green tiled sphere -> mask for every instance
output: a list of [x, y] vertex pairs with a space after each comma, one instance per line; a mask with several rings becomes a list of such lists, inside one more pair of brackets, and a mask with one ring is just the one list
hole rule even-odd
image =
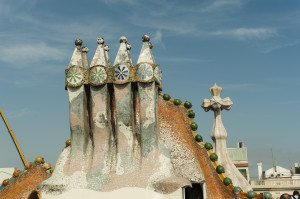
[[71, 139], [67, 139], [69, 140], [66, 140], [65, 144], [66, 146], [67, 147], [71, 145]]
[[255, 196], [255, 192], [253, 191], [249, 191], [248, 193], [247, 191], [247, 196], [248, 198], [253, 199]]
[[223, 166], [219, 165], [216, 167], [216, 170], [219, 175], [220, 174], [225, 173], [225, 170]]
[[16, 178], [13, 177], [9, 178], [9, 183], [13, 182], [15, 179]]
[[232, 180], [230, 178], [226, 177], [225, 179], [224, 177], [223, 183], [227, 186], [231, 184], [232, 184]]
[[264, 199], [271, 199], [272, 195], [270, 192], [265, 192], [263, 193]]
[[36, 162], [31, 162], [31, 166], [33, 167], [37, 165]]
[[174, 105], [178, 106], [182, 103], [180, 99], [174, 99], [173, 104], [174, 102]]
[[192, 107], [192, 103], [188, 101], [187, 100], [184, 104], [185, 108], [189, 109], [190, 108]]
[[194, 118], [195, 116], [195, 112], [193, 110], [189, 110], [191, 111], [188, 111], [188, 117], [190, 118]]
[[202, 136], [198, 134], [195, 136], [195, 140], [198, 142], [202, 142], [203, 140]]
[[204, 146], [207, 150], [209, 150], [213, 149], [213, 147], [211, 143], [207, 142], [206, 142]]
[[171, 99], [170, 95], [168, 94], [164, 94], [163, 97], [163, 99], [167, 101]]
[[20, 171], [20, 175], [21, 175], [26, 172], [26, 169], [21, 169]]
[[233, 192], [237, 192], [235, 191], [241, 192], [243, 190], [239, 187], [234, 187]]
[[190, 124], [191, 129], [194, 131], [196, 131], [198, 129], [198, 125], [194, 122]]
[[13, 173], [13, 177], [15, 177], [15, 178], [19, 176], [20, 176], [20, 171], [19, 170], [15, 170]]
[[7, 186], [9, 183], [9, 179], [5, 179], [4, 181], [3, 179], [2, 186]]
[[218, 157], [216, 153], [212, 153], [210, 156], [210, 160], [214, 162], [218, 160]]

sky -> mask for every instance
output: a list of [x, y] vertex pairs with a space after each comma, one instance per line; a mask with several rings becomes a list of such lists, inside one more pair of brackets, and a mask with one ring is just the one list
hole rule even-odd
[[[12, 1], [8, 0], [0, 0], [0, 107], [4, 113], [18, 141], [27, 161], [33, 161], [35, 157], [42, 156], [53, 165], [63, 148], [66, 140], [70, 138], [68, 95], [64, 89], [65, 83], [65, 72], [73, 52], [75, 39], [79, 37], [90, 50], [88, 56], [91, 61], [97, 46], [96, 39], [101, 36], [110, 47], [110, 57], [113, 62], [119, 47], [119, 38], [124, 35], [132, 46], [131, 55], [135, 64], [142, 45], [141, 37], [145, 34], [149, 35], [153, 46], [153, 54], [163, 73], [163, 93], [169, 94], [173, 99], [177, 98], [183, 101], [191, 101], [196, 115], [195, 120], [199, 126], [198, 133], [203, 136], [204, 141], [212, 142], [210, 135], [213, 123], [213, 111], [205, 112], [201, 107], [202, 100], [211, 97], [208, 89], [216, 83], [223, 88], [222, 97], [230, 97], [234, 104], [230, 111], [222, 111], [223, 122], [228, 134], [227, 147], [237, 147], [237, 142], [242, 141], [247, 146], [251, 178], [257, 178], [257, 162], [263, 162], [263, 170], [269, 169], [274, 164], [287, 168], [299, 161], [299, 148], [300, 133], [299, 129], [300, 95], [298, 90], [300, 85], [300, 55], [300, 0], [192, 0], [188, 1], [170, 0], [102, 0], [80, 1], [53, 0], [49, 1], [25, 0]], [[0, 126], [0, 167], [12, 167], [21, 168], [22, 164], [14, 145], [2, 120]], [[271, 149], [274, 155], [273, 161]]]

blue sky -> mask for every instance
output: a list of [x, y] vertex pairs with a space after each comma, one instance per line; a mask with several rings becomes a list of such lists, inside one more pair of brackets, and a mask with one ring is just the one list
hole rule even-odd
[[[119, 37], [125, 35], [132, 46], [131, 53], [135, 64], [142, 45], [141, 36], [148, 33], [154, 46], [153, 55], [163, 72], [163, 93], [168, 93], [173, 98], [191, 101], [196, 114], [196, 121], [199, 126], [199, 134], [203, 135], [205, 141], [211, 141], [210, 134], [213, 123], [213, 113], [203, 111], [200, 106], [203, 98], [212, 98], [208, 90], [215, 82], [223, 88], [222, 97], [230, 97], [234, 104], [230, 112], [222, 111], [223, 121], [228, 133], [227, 147], [236, 147], [237, 141], [244, 141], [247, 148], [252, 178], [257, 176], [256, 161], [263, 161], [263, 170], [272, 166], [271, 149], [272, 147], [276, 164], [288, 168], [295, 162], [299, 162], [299, 149], [300, 95], [298, 89], [300, 85], [299, 75], [300, 51], [300, 2], [296, 0], [212, 0], [191, 1], [159, 0], [155, 1], [123, 0], [74, 1], [58, 0], [47, 1], [27, 0], [16, 1], [2, 0], [0, 4], [0, 38], [1, 42], [0, 55], [0, 106], [7, 118], [28, 161], [33, 161], [36, 156], [42, 156], [53, 165], [64, 146], [64, 142], [70, 137], [67, 93], [64, 89], [64, 72], [74, 51], [74, 40], [79, 37], [90, 50], [89, 56], [91, 60], [97, 46], [96, 39], [101, 36], [105, 38], [106, 44], [110, 46], [110, 57], [114, 61], [119, 45]], [[3, 123], [0, 123], [0, 167], [22, 167], [22, 163]]]

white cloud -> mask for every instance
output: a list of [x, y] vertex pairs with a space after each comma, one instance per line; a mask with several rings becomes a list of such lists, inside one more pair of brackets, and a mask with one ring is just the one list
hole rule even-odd
[[67, 50], [57, 47], [52, 47], [46, 44], [47, 43], [40, 42], [42, 43], [32, 44], [19, 44], [8, 46], [5, 47], [7, 48], [1, 48], [0, 51], [1, 56], [0, 57], [0, 61], [2, 61], [10, 64], [19, 68], [29, 67], [28, 63], [32, 64], [41, 63], [44, 61], [50, 61], [48, 60], [57, 61], [63, 61], [68, 55], [66, 54]]
[[217, 10], [220, 9], [228, 8], [232, 9], [237, 6], [241, 6], [242, 2], [241, 0], [215, 0], [215, 1], [211, 3], [211, 4], [206, 7], [202, 8], [204, 9], [199, 9], [199, 12], [202, 13], [212, 12]]
[[153, 38], [150, 39], [152, 40], [154, 44], [161, 43], [162, 41], [162, 32], [161, 31], [157, 31]]
[[270, 28], [236, 28], [238, 29], [225, 30], [221, 30], [210, 33], [213, 35], [220, 36], [226, 36], [241, 39], [264, 39], [278, 35], [276, 29]]
[[[167, 19], [169, 18], [162, 18], [164, 19], [152, 17], [148, 19], [141, 18], [136, 16], [130, 16], [130, 22], [135, 25], [143, 28], [147, 28], [151, 27], [152, 29], [163, 30], [167, 31], [170, 35], [170, 33], [178, 35], [193, 34], [200, 32], [196, 27], [196, 24], [193, 24], [191, 20], [188, 24], [184, 18], [173, 18]], [[147, 23], [144, 22], [147, 21]]]
[[109, 4], [115, 4], [122, 3], [133, 4], [137, 2], [136, 0], [99, 0], [102, 2]]
[[7, 114], [7, 118], [18, 118], [22, 117], [31, 113], [31, 110], [27, 108], [24, 108], [22, 109], [18, 112], [13, 113], [9, 113]]
[[157, 60], [165, 61], [166, 62], [191, 62], [195, 63], [200, 62], [210, 62], [211, 60], [200, 59], [194, 58], [178, 57], [163, 57], [161, 58], [157, 58]]
[[162, 40], [163, 35], [161, 31], [159, 30], [155, 33], [154, 37], [152, 37], [150, 41], [152, 41], [153, 44], [157, 44], [161, 46], [165, 49], [165, 46]]
[[286, 43], [284, 43], [276, 45], [271, 46], [261, 51], [263, 53], [269, 53], [276, 50], [283, 48], [285, 48], [295, 46], [299, 44], [300, 44], [300, 40], [296, 41], [294, 41]]

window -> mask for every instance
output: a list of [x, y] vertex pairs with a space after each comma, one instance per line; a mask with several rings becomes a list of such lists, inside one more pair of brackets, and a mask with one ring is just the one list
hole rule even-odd
[[29, 199], [39, 199], [37, 191], [33, 191], [28, 198]]
[[202, 187], [200, 183], [194, 183], [193, 182], [192, 187], [188, 187], [184, 188], [184, 194], [183, 192], [184, 199], [203, 199], [203, 192]]
[[245, 177], [246, 180], [247, 178], [247, 173], [246, 169], [239, 169], [240, 173]]

